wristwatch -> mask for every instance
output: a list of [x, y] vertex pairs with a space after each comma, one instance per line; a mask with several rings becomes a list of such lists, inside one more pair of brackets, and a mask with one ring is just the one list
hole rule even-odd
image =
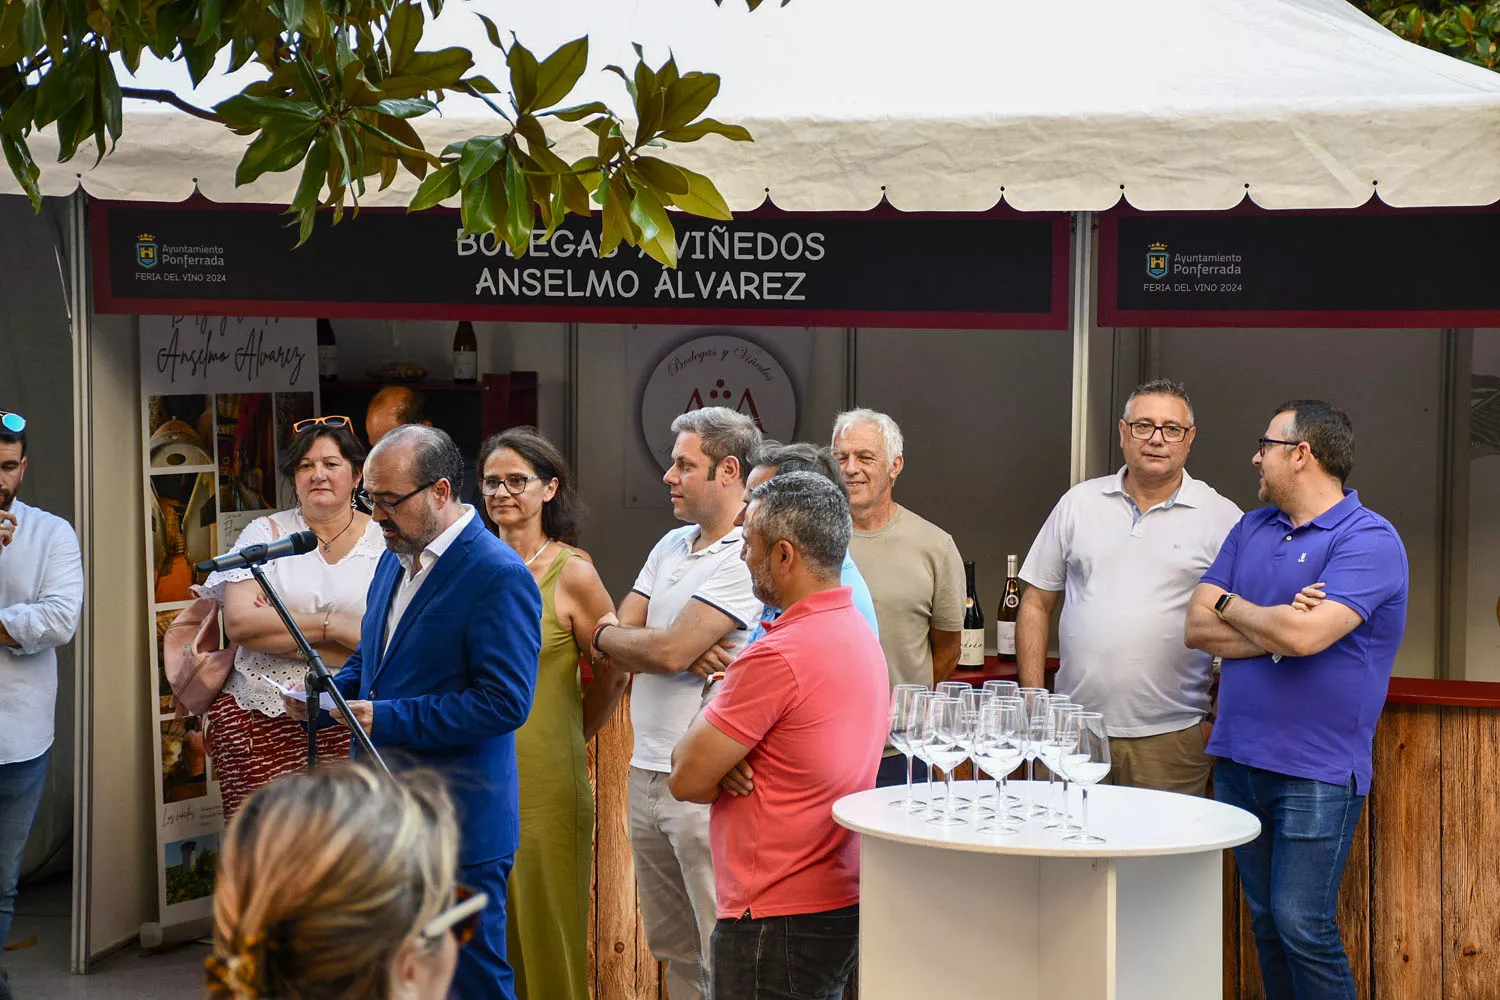
[[1214, 611], [1217, 617], [1222, 621], [1226, 611], [1231, 601], [1237, 598], [1239, 595], [1232, 593], [1225, 593], [1218, 598], [1214, 606]]

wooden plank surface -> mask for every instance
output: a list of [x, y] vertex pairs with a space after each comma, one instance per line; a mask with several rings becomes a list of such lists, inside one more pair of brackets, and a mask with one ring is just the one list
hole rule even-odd
[[642, 981], [638, 955], [644, 934], [640, 929], [628, 823], [628, 775], [633, 739], [627, 695], [596, 738], [595, 770], [597, 775], [596, 794], [595, 939], [595, 1000], [656, 1000], [656, 977]]
[[1366, 809], [1370, 817], [1372, 852], [1371, 883], [1371, 998], [1386, 1000], [1441, 995], [1443, 955], [1442, 830], [1442, 709], [1430, 706], [1388, 706], [1377, 729], [1374, 745], [1374, 778]]
[[1232, 850], [1224, 850], [1223, 855], [1223, 903], [1224, 941], [1235, 943], [1233, 947], [1226, 946], [1223, 950], [1223, 1000], [1238, 1000], [1240, 983], [1239, 952], [1240, 887]]
[[1442, 713], [1442, 821], [1443, 967], [1441, 991], [1423, 994], [1451, 1000], [1492, 1000], [1500, 991], [1500, 864], [1495, 860], [1496, 845], [1500, 843], [1500, 812], [1495, 803], [1495, 783], [1500, 777], [1500, 711], [1473, 708], [1443, 708]]

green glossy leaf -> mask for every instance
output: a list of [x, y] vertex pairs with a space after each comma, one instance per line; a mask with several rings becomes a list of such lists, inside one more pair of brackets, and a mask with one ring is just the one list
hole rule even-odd
[[516, 157], [512, 156], [506, 159], [504, 180], [507, 205], [505, 210], [504, 227], [511, 246], [529, 244], [534, 215], [533, 205], [530, 199], [526, 178]]
[[593, 207], [589, 197], [588, 187], [579, 177], [571, 175], [564, 175], [559, 178], [558, 187], [558, 195], [569, 212], [583, 216], [590, 215]]
[[473, 56], [467, 49], [460, 47], [451, 47], [431, 52], [417, 52], [408, 59], [403, 67], [403, 74], [428, 78], [433, 88], [450, 88], [455, 86], [458, 82], [473, 66]]
[[689, 187], [688, 192], [680, 194], [674, 193], [671, 200], [678, 208], [695, 215], [720, 220], [732, 220], [732, 214], [726, 203], [714, 184], [708, 177], [680, 166], [676, 168], [686, 177]]
[[280, 15], [283, 22], [288, 29], [295, 31], [301, 29], [304, 21], [305, 9], [305, 0], [280, 0]]
[[112, 141], [117, 141], [123, 132], [122, 93], [113, 66], [106, 52], [101, 49], [96, 51], [96, 72], [99, 88], [99, 96], [104, 124]]
[[722, 123], [710, 118], [705, 118], [686, 126], [666, 130], [662, 134], [662, 138], [677, 142], [692, 142], [708, 134], [717, 134], [734, 141], [753, 141], [751, 134], [741, 126]]
[[414, 3], [399, 3], [391, 13], [384, 40], [389, 51], [391, 72], [393, 76], [405, 73], [405, 65], [414, 53], [423, 33], [424, 19], [421, 4]]
[[299, 227], [299, 236], [296, 246], [302, 246], [312, 233], [320, 200], [320, 195], [328, 170], [330, 158], [330, 141], [325, 135], [312, 144], [307, 153], [302, 175], [289, 211], [296, 215]]
[[507, 64], [510, 70], [511, 90], [519, 109], [526, 110], [535, 108], [536, 102], [539, 65], [534, 55], [518, 41], [514, 41], [507, 55]]
[[200, 6], [199, 19], [200, 23], [197, 36], [198, 43], [217, 42], [220, 36], [223, 0], [204, 0]]
[[482, 13], [476, 14], [483, 24], [489, 41], [492, 46], [497, 49], [503, 50], [504, 46], [501, 39], [501, 35], [495, 23], [487, 16]]
[[550, 115], [564, 121], [575, 122], [591, 115], [609, 115], [609, 108], [600, 101], [593, 101], [582, 104], [550, 111], [540, 112], [540, 115]]
[[26, 142], [20, 135], [8, 134], [0, 134], [0, 146], [13, 175], [22, 187], [35, 211], [41, 211], [41, 195], [37, 182], [40, 176], [40, 170], [33, 160]]
[[635, 159], [635, 167], [644, 178], [653, 186], [674, 195], [688, 193], [690, 189], [689, 182], [685, 172], [676, 166], [665, 161], [649, 156], [640, 156]]
[[639, 237], [631, 218], [630, 207], [632, 195], [622, 174], [617, 173], [601, 186], [604, 195], [602, 202], [602, 227], [600, 253], [601, 257], [613, 252], [621, 242], [627, 240], [634, 241]]
[[462, 186], [461, 221], [466, 231], [476, 233], [493, 232], [496, 228], [495, 204], [488, 175], [482, 175]]
[[63, 64], [52, 69], [43, 76], [37, 87], [38, 92], [35, 112], [37, 125], [44, 126], [56, 121], [85, 98], [89, 84], [84, 75], [73, 70], [71, 64]]
[[535, 106], [543, 108], [550, 107], [568, 95], [581, 77], [587, 66], [588, 54], [588, 40], [586, 36], [569, 42], [561, 46], [543, 61], [537, 71], [536, 84]]
[[697, 119], [717, 95], [720, 88], [720, 78], [715, 73], [689, 73], [667, 88], [665, 104], [660, 127], [667, 129], [680, 128]]
[[638, 187], [630, 209], [631, 218], [640, 231], [640, 246], [650, 256], [667, 267], [677, 267], [675, 231], [665, 207], [652, 191]]
[[4, 115], [0, 117], [0, 133], [9, 134], [18, 134], [27, 128], [34, 114], [37, 102], [38, 87], [28, 87], [5, 111]]
[[320, 118], [320, 108], [309, 102], [293, 101], [277, 98], [251, 96], [243, 93], [227, 99], [214, 106], [214, 112], [235, 124], [259, 128], [278, 123], [299, 121], [312, 122]]
[[435, 110], [436, 105], [429, 100], [417, 98], [400, 99], [388, 98], [377, 102], [371, 107], [378, 113], [397, 118], [405, 119], [414, 118]]
[[235, 180], [237, 186], [248, 184], [264, 173], [289, 170], [304, 158], [316, 132], [316, 126], [289, 128], [285, 126], [269, 126], [251, 143], [236, 170]]
[[504, 137], [496, 136], [477, 136], [464, 143], [460, 157], [459, 164], [461, 184], [467, 187], [473, 180], [486, 173], [505, 153], [506, 149]]
[[455, 163], [444, 166], [432, 172], [419, 186], [408, 208], [408, 212], [421, 211], [435, 206], [459, 192], [461, 185], [458, 165]]

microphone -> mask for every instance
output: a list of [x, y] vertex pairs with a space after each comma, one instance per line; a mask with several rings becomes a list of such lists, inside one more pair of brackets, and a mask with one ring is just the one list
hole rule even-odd
[[249, 545], [239, 550], [221, 555], [197, 564], [196, 569], [201, 572], [215, 572], [243, 568], [291, 555], [298, 555], [313, 551], [317, 544], [317, 537], [313, 531], [305, 530], [290, 534], [274, 542]]

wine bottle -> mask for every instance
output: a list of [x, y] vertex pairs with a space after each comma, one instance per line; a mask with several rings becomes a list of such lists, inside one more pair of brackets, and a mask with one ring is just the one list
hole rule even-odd
[[317, 322], [317, 340], [318, 373], [320, 381], [332, 381], [337, 379], [338, 372], [336, 340], [330, 320], [321, 317]]
[[960, 654], [958, 664], [959, 668], [978, 669], [983, 668], [985, 631], [983, 615], [977, 598], [975, 578], [976, 574], [975, 563], [965, 560], [966, 594], [965, 611], [962, 629]]
[[1021, 595], [1021, 582], [1019, 578], [1018, 555], [1007, 555], [1006, 566], [1006, 577], [1002, 597], [997, 611], [996, 634], [997, 658], [1007, 661], [1016, 661], [1016, 644], [1015, 633]]
[[453, 378], [454, 382], [472, 383], [477, 381], [477, 339], [471, 321], [461, 321], [456, 328], [453, 341]]

